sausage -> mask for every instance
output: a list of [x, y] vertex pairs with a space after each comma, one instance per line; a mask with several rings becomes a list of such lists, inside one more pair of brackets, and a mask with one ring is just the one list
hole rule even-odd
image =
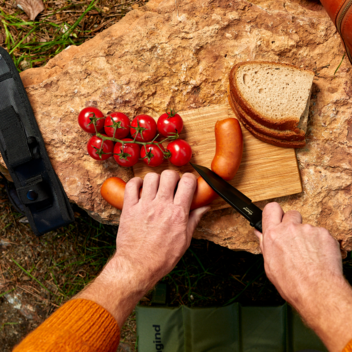
[[243, 147], [243, 138], [240, 124], [236, 118], [228, 118], [217, 122], [216, 123], [215, 128], [216, 148], [216, 152], [211, 165], [211, 169], [225, 180], [232, 180], [238, 170], [242, 159]]
[[[231, 180], [235, 175], [240, 165], [243, 151], [243, 138], [240, 125], [236, 118], [228, 118], [215, 123], [216, 152], [210, 168], [225, 180]], [[107, 179], [103, 184], [101, 188], [101, 195], [108, 203], [117, 208], [122, 210], [124, 194], [126, 182], [117, 177], [113, 177]], [[219, 196], [215, 193], [202, 177], [198, 177], [197, 182], [197, 186], [191, 206], [191, 210], [210, 204], [215, 199]], [[141, 195], [142, 189], [139, 194]]]
[[206, 183], [202, 177], [198, 177], [197, 182], [197, 186], [192, 202], [191, 206], [191, 210], [210, 204], [212, 201], [218, 197], [217, 193]]
[[111, 205], [116, 208], [122, 210], [123, 205], [126, 182], [121, 179], [117, 177], [111, 177], [104, 181], [101, 188], [101, 194], [104, 199]]

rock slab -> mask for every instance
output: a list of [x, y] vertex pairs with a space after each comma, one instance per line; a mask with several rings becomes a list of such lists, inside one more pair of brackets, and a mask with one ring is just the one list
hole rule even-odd
[[[54, 167], [70, 200], [84, 209], [94, 218], [105, 223], [118, 224], [120, 212], [106, 204], [99, 194], [100, 186], [107, 177], [118, 176], [126, 181], [133, 176], [131, 170], [119, 168], [113, 160], [98, 163], [87, 155], [86, 146], [89, 136], [78, 128], [77, 117], [80, 110], [86, 106], [95, 105], [104, 112], [122, 111], [131, 118], [141, 112], [157, 116], [170, 107], [185, 110], [226, 102], [227, 74], [235, 63], [248, 60], [264, 60], [284, 62], [314, 70], [317, 75], [314, 83], [306, 148], [297, 151], [304, 192], [297, 195], [276, 199], [285, 210], [296, 209], [302, 213], [304, 222], [325, 227], [340, 241], [345, 250], [352, 250], [352, 200], [352, 127], [351, 106], [352, 88], [349, 62], [345, 59], [335, 75], [344, 52], [339, 36], [323, 8], [318, 1], [294, 0], [256, 0], [249, 2], [242, 0], [175, 0], [151, 0], [146, 6], [132, 11], [121, 21], [79, 47], [70, 47], [50, 61], [45, 67], [27, 70], [21, 74]], [[193, 236], [209, 240], [232, 249], [260, 253], [258, 242], [247, 222], [233, 210], [227, 209], [206, 214]]]

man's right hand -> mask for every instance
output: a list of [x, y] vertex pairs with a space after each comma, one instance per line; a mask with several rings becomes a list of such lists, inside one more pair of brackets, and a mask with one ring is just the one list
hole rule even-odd
[[339, 244], [326, 229], [303, 224], [301, 214], [296, 211], [284, 212], [278, 203], [269, 203], [263, 210], [263, 234], [255, 230], [255, 234], [259, 237], [261, 249], [264, 257], [265, 269], [267, 276], [277, 289], [283, 298], [293, 305], [303, 318], [316, 332], [331, 351], [341, 351], [352, 337], [352, 290], [345, 280], [342, 273], [342, 262]]

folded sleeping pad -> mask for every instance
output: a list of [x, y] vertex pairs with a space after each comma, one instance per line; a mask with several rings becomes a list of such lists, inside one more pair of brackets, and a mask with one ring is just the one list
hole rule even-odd
[[285, 352], [312, 351], [328, 351], [314, 332], [305, 326], [296, 312], [287, 304], [276, 307], [243, 307], [238, 302], [221, 308], [190, 308], [183, 306], [177, 308], [136, 306], [137, 320], [138, 352], [153, 352], [157, 351], [174, 352]]
[[14, 183], [17, 195], [11, 199], [26, 216], [35, 234], [40, 235], [75, 221], [72, 209], [62, 186], [51, 164], [45, 148], [44, 142], [36, 121], [25, 90], [17, 70], [10, 56], [4, 49], [0, 47], [0, 150]]

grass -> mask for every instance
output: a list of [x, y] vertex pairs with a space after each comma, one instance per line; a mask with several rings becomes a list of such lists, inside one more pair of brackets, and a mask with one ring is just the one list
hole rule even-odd
[[0, 332], [1, 331], [3, 330], [5, 326], [10, 325], [17, 325], [21, 323], [17, 322], [6, 322], [8, 323], [3, 323], [0, 328]]
[[344, 53], [340, 63], [339, 64], [334, 73], [334, 77], [335, 76], [341, 65], [345, 57], [346, 53]]
[[[12, 54], [16, 51], [20, 54], [12, 56], [18, 69], [25, 60], [29, 63], [29, 67], [33, 67], [35, 63], [43, 64], [70, 45], [78, 45], [83, 42], [77, 38], [81, 34], [79, 30], [77, 35], [74, 31], [88, 12], [94, 9], [95, 0], [93, 0], [87, 7], [82, 14], [73, 25], [69, 26], [65, 22], [59, 25], [53, 22], [48, 18], [76, 5], [72, 4], [54, 12], [51, 15], [40, 21], [32, 21], [24, 20], [15, 15], [8, 14], [1, 10], [0, 11], [2, 19], [1, 20], [5, 30], [5, 44], [9, 53]], [[43, 41], [40, 33], [51, 33], [51, 40]], [[16, 38], [10, 28], [15, 28]], [[28, 38], [28, 42], [25, 40]]]
[[[162, 281], [168, 285], [168, 305], [173, 306], [186, 305], [192, 307], [222, 306], [227, 305], [235, 301], [245, 304], [253, 304], [253, 303], [266, 305], [279, 304], [284, 303], [273, 286], [266, 277], [264, 270], [263, 257], [244, 252], [235, 252], [206, 241], [193, 240], [191, 246], [172, 272], [166, 276]], [[150, 305], [150, 302], [146, 303], [144, 301], [143, 305]], [[147, 297], [151, 299], [151, 293]]]
[[[131, 9], [131, 5], [142, 4], [145, 0], [129, 1], [98, 0], [84, 1], [76, 1], [72, 0], [62, 1], [56, 1], [44, 0], [45, 7], [45, 11], [38, 16], [36, 20], [32, 21], [19, 9], [13, 6], [10, 1], [3, 0], [0, 4], [0, 34], [3, 38], [3, 43], [0, 42], [7, 50], [11, 55], [19, 71], [34, 67], [43, 66], [52, 58], [70, 45], [79, 45], [91, 38], [100, 31], [115, 23], [125, 15]], [[63, 2], [64, 6], [57, 6], [56, 2]]]

